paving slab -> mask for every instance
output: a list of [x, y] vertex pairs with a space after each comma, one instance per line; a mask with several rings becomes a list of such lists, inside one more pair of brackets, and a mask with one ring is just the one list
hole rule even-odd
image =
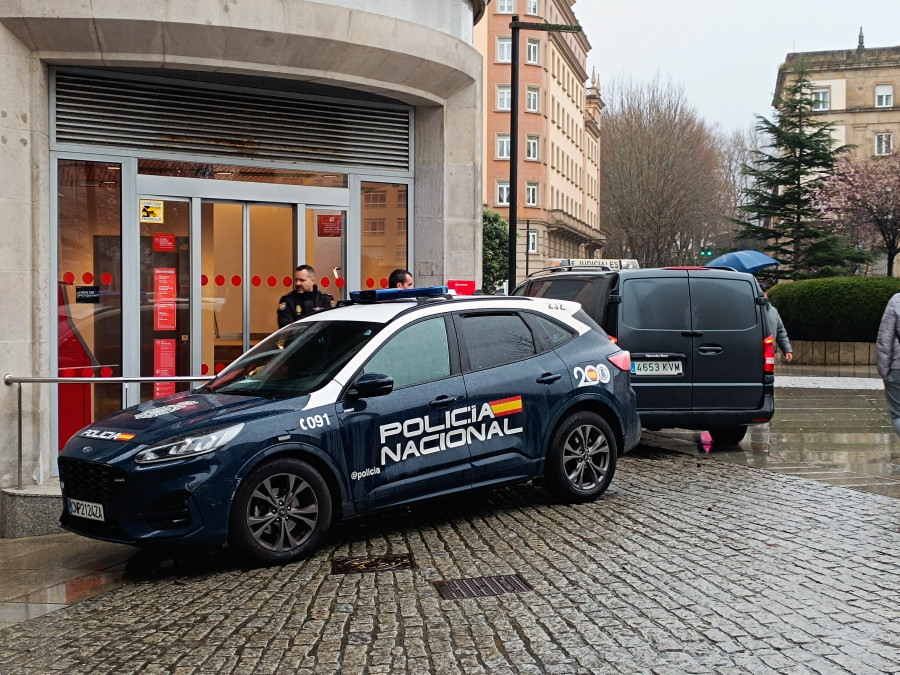
[[[246, 569], [226, 552], [144, 560], [144, 576], [121, 588], [8, 628], [0, 633], [0, 672], [14, 674], [53, 672], [277, 673], [456, 672], [561, 673], [900, 672], [900, 500], [723, 461], [642, 447], [622, 460], [610, 490], [598, 502], [581, 505], [558, 504], [540, 487], [525, 485], [444, 500], [342, 525], [313, 559], [282, 567]], [[460, 600], [441, 600], [434, 581], [518, 574], [533, 590]], [[415, 569], [357, 574], [331, 574], [334, 557], [411, 553]]]

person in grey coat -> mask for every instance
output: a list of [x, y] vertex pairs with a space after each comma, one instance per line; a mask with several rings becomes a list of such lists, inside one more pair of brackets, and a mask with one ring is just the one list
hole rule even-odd
[[[777, 310], [770, 302], [765, 305], [766, 310], [767, 322], [773, 333], [776, 343], [783, 353], [785, 362], [790, 363], [793, 359], [793, 352], [792, 347], [782, 320]], [[768, 298], [768, 285], [761, 282], [759, 282], [760, 287], [763, 291], [764, 295]]]
[[877, 363], [878, 373], [884, 381], [885, 395], [895, 431], [900, 435], [900, 335], [898, 331], [900, 327], [900, 292], [892, 296], [886, 307], [879, 327], [876, 341]]

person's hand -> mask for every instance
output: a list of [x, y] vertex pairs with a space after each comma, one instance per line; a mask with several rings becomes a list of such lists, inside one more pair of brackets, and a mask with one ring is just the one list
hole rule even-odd
[[790, 363], [793, 359], [793, 353], [791, 352], [787, 352], [789, 353], [784, 354], [784, 358], [785, 362]]

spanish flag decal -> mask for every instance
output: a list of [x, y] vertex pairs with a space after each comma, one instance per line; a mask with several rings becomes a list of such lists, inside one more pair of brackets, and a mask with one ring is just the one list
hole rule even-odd
[[492, 411], [495, 417], [500, 417], [521, 412], [522, 412], [522, 400], [521, 395], [489, 402]]
[[135, 436], [135, 434], [127, 433], [119, 433], [117, 436], [116, 440], [127, 441], [132, 440]]

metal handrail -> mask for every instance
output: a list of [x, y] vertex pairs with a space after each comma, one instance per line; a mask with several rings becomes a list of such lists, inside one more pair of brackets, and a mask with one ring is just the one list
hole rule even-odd
[[114, 384], [168, 382], [204, 382], [210, 380], [211, 376], [130, 377], [54, 377], [32, 376], [15, 376], [8, 374], [3, 377], [7, 387], [17, 383], [17, 429], [18, 433], [17, 446], [17, 489], [23, 488], [22, 406], [22, 383], [49, 384], [83, 383], [98, 384]]

